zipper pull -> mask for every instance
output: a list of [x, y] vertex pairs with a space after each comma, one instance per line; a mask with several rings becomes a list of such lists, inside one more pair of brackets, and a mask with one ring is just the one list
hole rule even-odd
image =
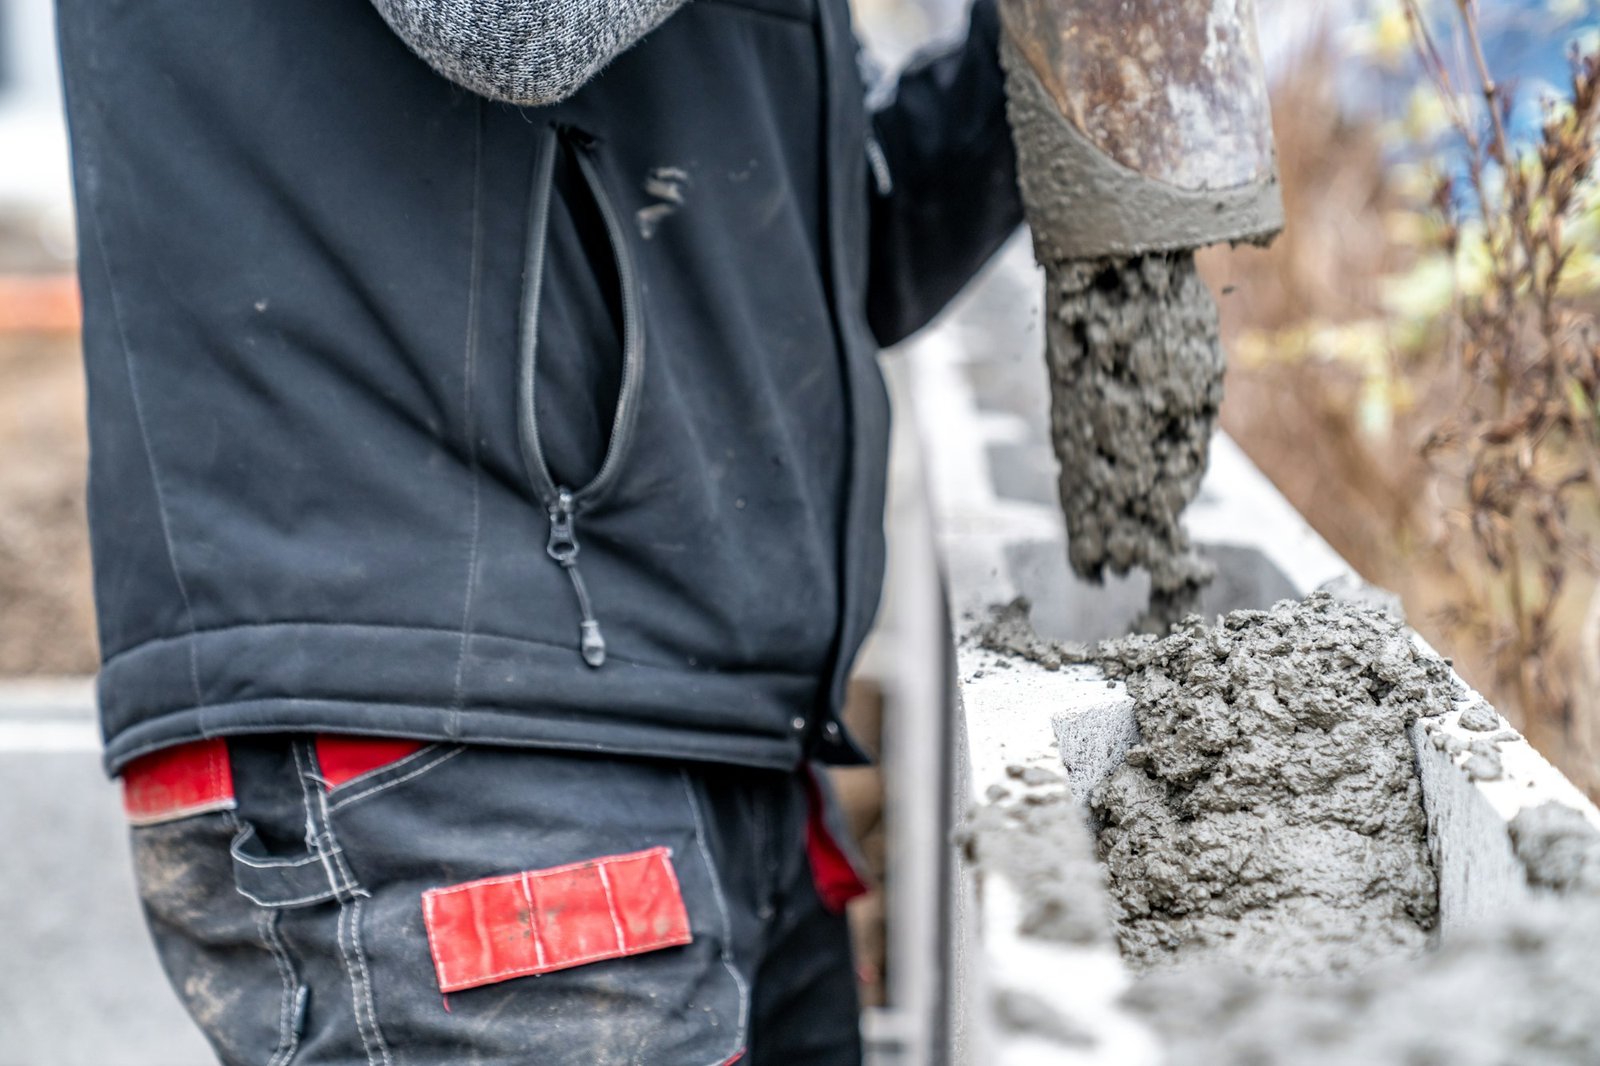
[[604, 663], [606, 656], [606, 645], [598, 622], [594, 616], [591, 602], [577, 565], [579, 550], [574, 533], [574, 502], [570, 490], [559, 489], [556, 502], [550, 509], [551, 532], [547, 548], [548, 554], [567, 572], [575, 590], [581, 612], [580, 635], [580, 649], [583, 659], [590, 667], [597, 668]]

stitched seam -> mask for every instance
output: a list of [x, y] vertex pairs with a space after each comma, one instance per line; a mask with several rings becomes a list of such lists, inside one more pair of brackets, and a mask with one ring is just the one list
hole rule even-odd
[[[97, 195], [88, 198], [94, 218], [95, 240], [107, 282], [107, 289], [122, 350], [122, 359], [138, 429], [152, 483], [168, 562], [184, 607], [190, 635], [197, 631], [192, 603], [177, 562], [162, 482], [147, 428], [142, 397], [133, 368], [133, 358], [110, 257], [105, 244]], [[199, 681], [197, 649], [191, 644], [189, 651], [190, 677], [197, 707], [204, 704]]]
[[691, 943], [693, 939], [673, 937], [638, 945], [628, 951], [609, 950], [565, 959], [557, 966], [536, 965], [515, 967], [486, 975], [470, 977], [471, 984], [456, 986], [454, 991], [495, 982], [508, 977], [527, 975], [537, 975], [572, 968], [594, 962], [642, 954], [661, 949]]
[[435, 759], [403, 775], [352, 795], [343, 797], [329, 808], [330, 812], [340, 810], [360, 800], [411, 780], [428, 772], [466, 750], [464, 747], [456, 747], [441, 754]]
[[276, 929], [279, 916], [277, 912], [263, 910], [260, 916], [261, 931], [278, 968], [283, 987], [283, 996], [280, 1011], [280, 1031], [278, 1049], [269, 1061], [268, 1066], [285, 1066], [297, 1049], [298, 1037], [294, 1030], [294, 1007], [297, 996], [297, 985], [289, 959]]
[[529, 916], [529, 928], [534, 942], [536, 967], [542, 969], [546, 966], [547, 958], [542, 936], [538, 930], [537, 909], [532, 896], [530, 873], [524, 872], [521, 877], [521, 885], [525, 902], [527, 903]]
[[[345, 622], [333, 623], [317, 620], [295, 620], [291, 619], [233, 624], [194, 629], [187, 633], [152, 638], [116, 652], [102, 661], [102, 671], [124, 657], [146, 649], [165, 644], [238, 631], [283, 628], [311, 628], [361, 630], [365, 629], [437, 635], [458, 633], [454, 627], [393, 624], [374, 622]], [[570, 644], [554, 640], [548, 641], [522, 636], [490, 632], [477, 632], [473, 635], [514, 644], [570, 652]], [[778, 677], [810, 677], [806, 672], [769, 669], [745, 671], [730, 668], [720, 671], [721, 676], [738, 677], [748, 673]], [[678, 665], [615, 657], [608, 652], [608, 662], [613, 658], [633, 666], [675, 673], [685, 673]], [[370, 701], [344, 700], [343, 702], [366, 702]], [[224, 703], [206, 706], [228, 706]]]
[[391, 1055], [378, 1022], [371, 979], [362, 939], [360, 915], [361, 900], [353, 900], [349, 906], [352, 912], [351, 937], [360, 971], [373, 1036], [386, 1066], [392, 1066]]
[[[319, 842], [326, 850], [343, 879], [343, 888], [353, 896], [369, 895], [360, 885], [345, 859], [343, 850], [334, 834], [327, 791], [321, 787], [307, 790], [303, 783], [303, 791], [313, 796], [321, 812]], [[314, 772], [311, 776], [320, 782], [322, 778], [320, 764], [313, 745], [308, 744], [306, 758], [312, 764]]]
[[617, 862], [661, 855], [670, 857], [672, 853], [670, 848], [662, 845], [635, 852], [597, 858], [556, 866], [477, 880], [457, 885], [427, 890], [427, 897], [435, 898], [483, 887], [509, 883], [531, 874], [541, 875], [573, 872], [594, 867], [604, 862]]
[[353, 898], [370, 896], [370, 892], [363, 888], [355, 877], [345, 858], [345, 853], [333, 836], [331, 827], [326, 820], [328, 813], [324, 805], [324, 826], [319, 838], [319, 849], [324, 850], [328, 856], [339, 876], [340, 883], [337, 887]]
[[434, 899], [430, 894], [425, 892], [422, 897], [425, 921], [425, 931], [439, 984], [443, 991], [449, 984], [446, 976], [442, 953], [438, 942], [435, 937], [435, 914]]
[[464, 677], [476, 583], [475, 576], [481, 529], [481, 486], [476, 444], [476, 422], [473, 395], [476, 371], [478, 338], [478, 310], [482, 249], [482, 212], [484, 100], [480, 97], [476, 99], [475, 162], [473, 205], [472, 252], [467, 313], [467, 330], [464, 355], [463, 418], [471, 483], [471, 533], [464, 584], [460, 642], [454, 682], [453, 708], [459, 713], [464, 702]]
[[[434, 741], [406, 755], [363, 772], [327, 789], [330, 797], [350, 788], [374, 778], [378, 775], [388, 773], [428, 755], [440, 746], [444, 742]], [[332, 809], [338, 809], [339, 804], [336, 800]]]
[[[469, 739], [472, 744], [491, 744], [498, 743], [552, 750], [594, 752], [597, 745], [565, 739], [532, 738], [524, 734], [485, 734], [473, 733]], [[794, 737], [787, 730], [782, 733], [732, 735], [723, 730], [699, 729], [695, 735], [751, 741], [767, 744], [777, 742], [787, 747]], [[174, 742], [170, 738], [134, 747], [118, 758], [124, 764], [148, 753], [171, 746]], [[368, 707], [396, 707], [429, 710], [433, 708], [387, 701], [335, 700], [316, 700], [323, 703], [344, 703]], [[606, 748], [615, 753], [658, 757], [662, 754], [658, 749], [631, 746], [624, 748]], [[393, 737], [393, 730], [375, 728], [366, 730], [344, 729], [350, 735]], [[503, 717], [518, 717], [514, 712], [484, 709], [470, 713]], [[235, 704], [212, 704], [205, 709], [212, 712], [225, 709]], [[673, 732], [660, 726], [645, 726], [653, 733]], [[773, 768], [787, 768], [793, 764], [775, 761], [767, 765]], [[233, 735], [234, 730], [217, 734], [201, 732], [203, 737]], [[277, 728], [269, 726], [265, 729], [253, 729], [245, 732], [265, 732]], [[292, 704], [305, 701], [286, 699], [277, 702]], [[235, 701], [240, 704], [263, 701]], [[293, 726], [283, 728], [300, 729], [304, 727]]]
[[189, 807], [177, 808], [157, 813], [135, 815], [127, 813], [127, 821], [131, 826], [147, 827], [202, 814], [235, 809], [237, 805], [235, 799], [231, 798], [203, 802]]
[[291, 869], [311, 864], [318, 861], [317, 856], [313, 854], [296, 860], [257, 860], [247, 856], [235, 853], [233, 858], [249, 867], [257, 869]]
[[243, 841], [257, 836], [254, 826], [242, 826], [230, 842], [230, 856], [234, 860], [254, 869], [290, 869], [308, 865], [319, 860], [314, 852], [299, 859], [257, 859], [243, 854], [237, 849]]
[[352, 905], [341, 901], [337, 926], [337, 938], [351, 990], [353, 1014], [368, 1066], [376, 1066], [377, 1060], [374, 1055], [372, 1043], [363, 1016], [364, 1003], [358, 984], [358, 977], [346, 939], [346, 924]]
[[626, 938], [619, 917], [609, 877], [606, 871], [606, 864], [602, 863], [597, 866], [597, 873], [602, 885], [619, 950], [624, 955], [629, 954]]
[[327, 889], [308, 895], [285, 900], [279, 899], [264, 899], [258, 897], [248, 890], [235, 886], [238, 893], [254, 903], [265, 908], [279, 908], [295, 906], [337, 898], [337, 893], [331, 889]]
[[343, 888], [340, 875], [333, 865], [332, 857], [323, 846], [323, 833], [316, 820], [312, 808], [312, 787], [309, 783], [314, 774], [306, 769], [301, 742], [297, 741], [290, 746], [301, 785], [306, 821], [306, 843], [309, 850], [320, 861], [334, 896], [342, 900], [341, 893]]
[[[730, 912], [717, 871], [707, 845], [703, 819], [688, 772], [680, 768], [679, 773], [693, 818], [696, 844], [710, 879], [715, 900], [722, 919], [723, 933], [721, 960], [734, 981], [739, 992], [740, 1006], [739, 1022], [734, 1043], [734, 1055], [745, 1046], [749, 1006], [749, 991], [745, 981], [732, 964], [730, 956], [732, 944], [732, 926]], [[713, 1065], [720, 1066], [728, 1060], [724, 1056]]]

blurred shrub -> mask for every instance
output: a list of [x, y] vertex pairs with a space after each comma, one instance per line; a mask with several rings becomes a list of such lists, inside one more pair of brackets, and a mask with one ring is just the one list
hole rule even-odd
[[[1396, 0], [1336, 33], [1330, 31], [1274, 92], [1288, 228], [1271, 250], [1237, 250], [1211, 256], [1207, 271], [1220, 288], [1232, 356], [1224, 424], [1327, 538], [1370, 579], [1400, 591], [1414, 622], [1581, 784], [1600, 794], [1594, 742], [1600, 715], [1600, 420], [1595, 413], [1600, 376], [1600, 186], [1594, 174], [1600, 95], [1600, 43], [1582, 21], [1587, 2], [1501, 6], [1501, 37], [1486, 41], [1480, 13], [1470, 0]], [[1576, 39], [1563, 86], [1541, 75], [1517, 92], [1493, 81], [1491, 58], [1530, 33], [1533, 40]], [[1350, 85], [1385, 87], [1381, 106], [1352, 107]]]

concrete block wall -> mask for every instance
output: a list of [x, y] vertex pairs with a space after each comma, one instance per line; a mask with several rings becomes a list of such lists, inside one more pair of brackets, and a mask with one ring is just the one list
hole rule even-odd
[[[1038, 307], [1039, 280], [1024, 243], [1006, 250], [996, 272], [907, 354], [909, 388], [918, 425], [935, 541], [951, 607], [955, 656], [955, 823], [995, 785], [1016, 786], [1014, 766], [1065, 769], [1072, 789], [1081, 796], [1115, 768], [1137, 736], [1126, 691], [1085, 666], [1052, 671], [1013, 656], [1005, 663], [966, 637], [992, 606], [1022, 594], [1033, 600], [1035, 625], [1045, 637], [1089, 641], [1120, 634], [1143, 605], [1147, 587], [1138, 576], [1094, 587], [1077, 580], [1067, 568], [1063, 524], [1056, 504]], [[1164, 1061], [1155, 1037], [1116, 1005], [1130, 979], [1112, 948], [1072, 948], [1017, 933], [1017, 892], [999, 876], [971, 868], [959, 857], [951, 876], [950, 930], [942, 961], [954, 992], [951, 1061], [1016, 1066], [1034, 1063], [1137, 1066]], [[1493, 781], [1469, 776], [1465, 744], [1486, 734], [1463, 729], [1458, 719], [1469, 698], [1444, 718], [1418, 724], [1413, 734], [1441, 887], [1440, 936], [1446, 938], [1515, 903], [1529, 891], [1505, 828], [1518, 811], [1553, 799], [1580, 810], [1600, 829], [1600, 811], [1520, 737], [1499, 745], [1503, 774]], [[1359, 589], [1359, 580], [1226, 436], [1218, 436], [1201, 495], [1186, 517], [1191, 536], [1220, 571], [1201, 608], [1208, 614], [1269, 604], [1331, 584]], [[1089, 1046], [1069, 1047], [994, 1025], [990, 1009], [997, 991], [1023, 990], [1096, 1039]]]

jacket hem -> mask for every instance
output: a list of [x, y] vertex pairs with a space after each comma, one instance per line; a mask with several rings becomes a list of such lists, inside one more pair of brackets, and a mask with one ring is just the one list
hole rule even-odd
[[[139, 754], [187, 740], [249, 732], [320, 731], [456, 742], [534, 746], [775, 767], [795, 766], [816, 713], [822, 676], [758, 671], [731, 672], [640, 663], [613, 656], [599, 670], [582, 666], [577, 648], [456, 630], [308, 623], [272, 623], [216, 629], [155, 641], [121, 653], [104, 663], [98, 684], [106, 766], [112, 773]], [[190, 689], [188, 663], [198, 663], [199, 701]]]
[[282, 699], [255, 701], [179, 711], [129, 729], [107, 742], [102, 765], [113, 778], [138, 757], [173, 745], [220, 737], [293, 732], [398, 737], [434, 742], [534, 748], [617, 756], [724, 764], [789, 771], [803, 762], [800, 738], [729, 735], [679, 726], [568, 720], [482, 709], [370, 704], [360, 705], [383, 718], [381, 724], [352, 719], [352, 705], [338, 701]]

